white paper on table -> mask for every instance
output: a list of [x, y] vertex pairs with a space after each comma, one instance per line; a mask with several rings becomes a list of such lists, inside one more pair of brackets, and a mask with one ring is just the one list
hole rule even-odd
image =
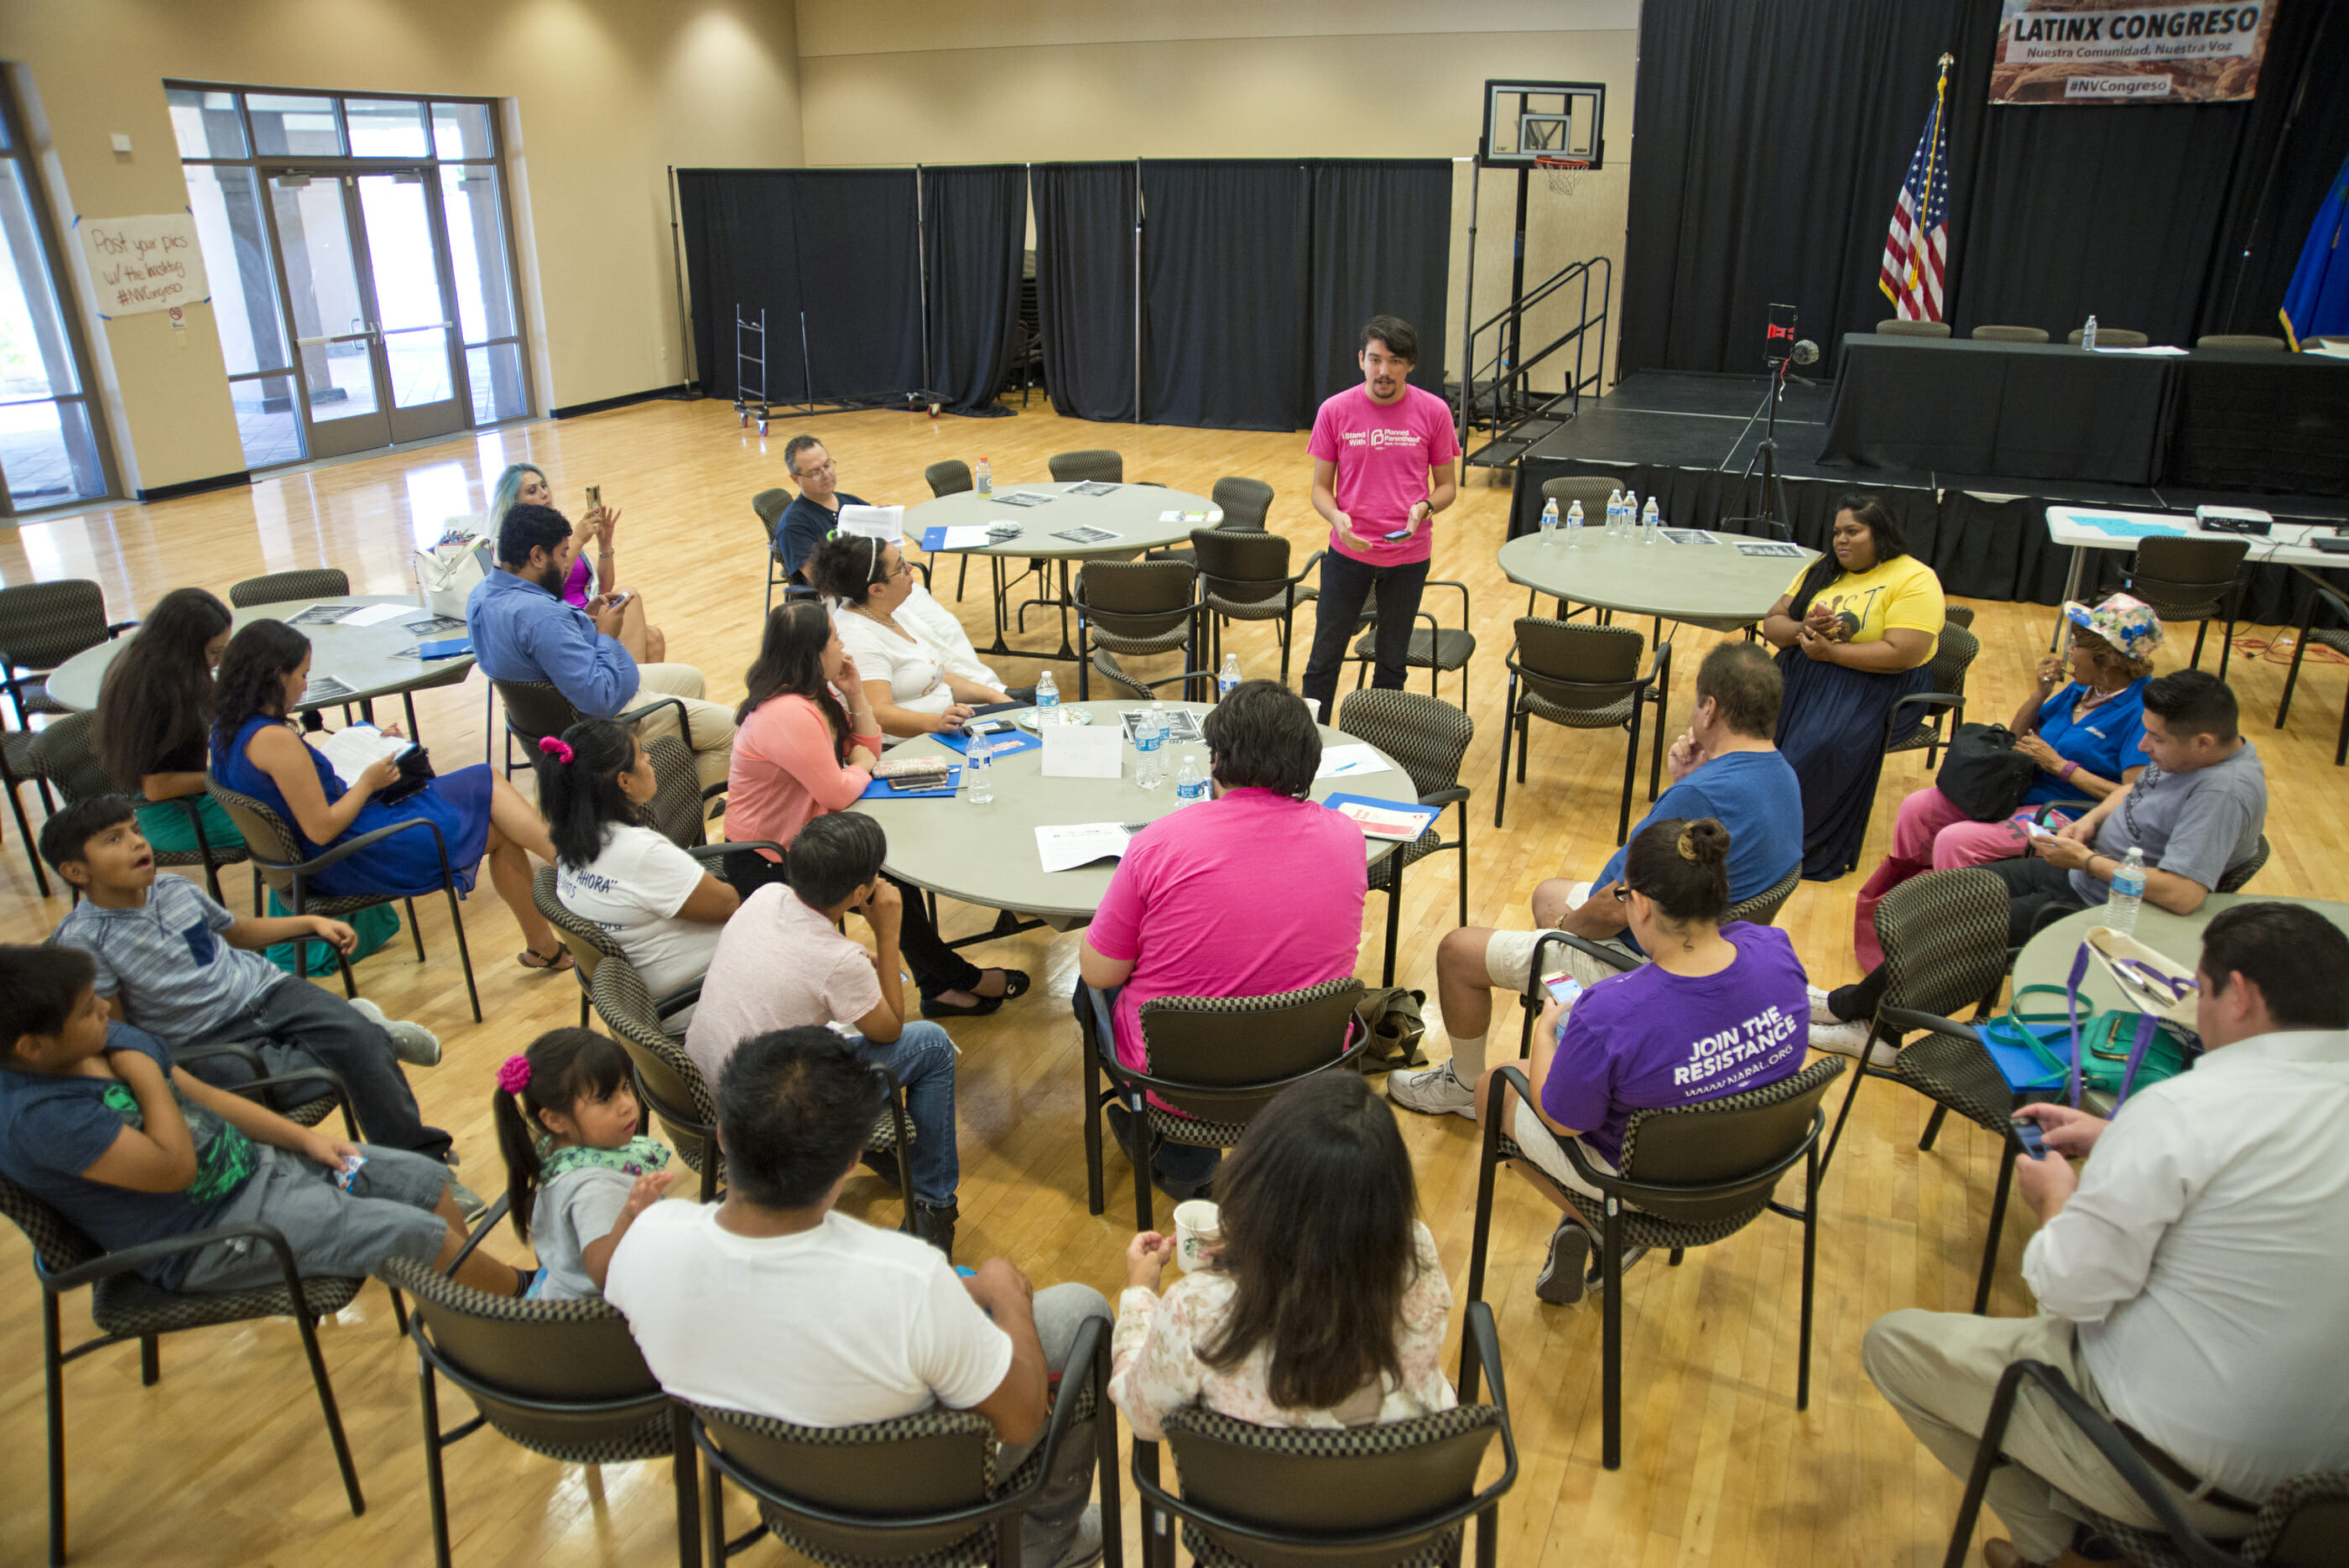
[[363, 607], [342, 617], [339, 624], [356, 627], [372, 626], [414, 615], [417, 607], [411, 603], [400, 602]]
[[988, 525], [983, 524], [950, 525], [945, 528], [939, 549], [957, 550], [985, 547], [990, 541]]
[[1315, 775], [1317, 779], [1344, 776], [1349, 777], [1392, 770], [1392, 766], [1374, 748], [1365, 742], [1342, 745], [1325, 746]]
[[848, 504], [841, 508], [836, 530], [843, 535], [874, 537], [892, 543], [902, 543], [904, 506], [874, 506]]
[[1202, 510], [1165, 510], [1159, 514], [1158, 521], [1162, 523], [1188, 522], [1204, 525], [1208, 520], [1208, 512]]
[[1035, 830], [1042, 870], [1049, 873], [1076, 868], [1104, 857], [1120, 858], [1131, 836], [1125, 826], [1115, 822], [1060, 826], [1038, 826]]
[[1123, 739], [1121, 730], [1112, 726], [1083, 726], [1056, 724], [1039, 727], [1042, 742], [1041, 775], [1047, 777], [1118, 779], [1122, 774]]
[[2090, 351], [2101, 354], [2124, 355], [2151, 357], [2172, 357], [2184, 355], [2189, 351], [2180, 347], [2172, 346], [2126, 347], [2098, 345]]
[[354, 787], [368, 767], [378, 760], [396, 759], [414, 748], [414, 742], [402, 737], [388, 736], [372, 725], [352, 724], [330, 735], [316, 747], [347, 787]]

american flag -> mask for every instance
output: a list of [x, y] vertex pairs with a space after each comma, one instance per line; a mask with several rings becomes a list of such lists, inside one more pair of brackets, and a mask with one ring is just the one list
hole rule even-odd
[[1906, 174], [1889, 231], [1879, 275], [1879, 287], [1896, 306], [1899, 318], [1940, 321], [1947, 264], [1948, 152], [1942, 109], [1946, 74]]

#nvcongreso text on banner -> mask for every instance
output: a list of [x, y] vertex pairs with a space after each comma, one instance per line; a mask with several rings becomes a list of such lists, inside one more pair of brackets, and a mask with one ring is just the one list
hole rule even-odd
[[1989, 97], [1992, 103], [2083, 104], [2149, 101], [2205, 102], [2249, 100], [2255, 96], [2275, 0], [2236, 0], [2230, 4], [2081, 4], [2079, 0], [2005, 0]]

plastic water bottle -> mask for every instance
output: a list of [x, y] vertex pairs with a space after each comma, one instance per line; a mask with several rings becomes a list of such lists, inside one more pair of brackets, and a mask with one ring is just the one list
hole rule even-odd
[[1133, 736], [1136, 756], [1135, 783], [1143, 790], [1154, 790], [1165, 782], [1164, 757], [1165, 731], [1163, 715], [1144, 709], [1138, 714], [1134, 724]]
[[2096, 344], [2097, 331], [2096, 317], [2092, 314], [2087, 317], [2082, 331], [2080, 346], [2085, 349], [2094, 349]]
[[1035, 691], [1035, 705], [1039, 711], [1039, 722], [1061, 723], [1063, 716], [1058, 711], [1061, 701], [1056, 681], [1048, 669], [1039, 676]]
[[1553, 497], [1547, 500], [1539, 519], [1540, 545], [1544, 547], [1554, 546], [1556, 531], [1559, 522], [1557, 502]]
[[1646, 502], [1640, 522], [1640, 544], [1647, 545], [1652, 545], [1658, 543], [1661, 535], [1661, 526], [1656, 499], [1651, 495]]
[[1605, 537], [1611, 539], [1618, 535], [1623, 495], [1623, 492], [1619, 486], [1610, 491], [1607, 507], [1605, 524]]
[[1582, 504], [1578, 498], [1570, 503], [1565, 522], [1567, 548], [1578, 550], [1580, 546], [1580, 534], [1586, 524]]
[[1186, 805], [1205, 801], [1208, 794], [1208, 781], [1199, 769], [1195, 757], [1186, 753], [1175, 782], [1174, 795], [1177, 805]]
[[990, 497], [992, 493], [991, 470], [988, 460], [983, 456], [978, 460], [974, 474], [975, 491], [979, 497]]
[[2122, 934], [2133, 934], [2140, 913], [2147, 879], [2147, 872], [2141, 849], [2132, 846], [2116, 870], [2110, 887], [2104, 925]]
[[1640, 499], [1636, 491], [1627, 489], [1620, 514], [1619, 528], [1619, 536], [1630, 537], [1634, 532], [1639, 514]]
[[972, 736], [968, 742], [963, 774], [965, 798], [968, 804], [976, 805], [989, 804], [993, 798], [992, 781], [994, 742], [990, 737]]
[[1242, 676], [1236, 654], [1227, 654], [1217, 676], [1217, 697], [1218, 702], [1242, 682]]

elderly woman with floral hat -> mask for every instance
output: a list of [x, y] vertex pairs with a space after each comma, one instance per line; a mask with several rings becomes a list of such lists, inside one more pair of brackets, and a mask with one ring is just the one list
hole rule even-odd
[[1990, 823], [1975, 821], [1932, 784], [1909, 794], [1899, 810], [1892, 850], [1862, 888], [1856, 909], [1855, 947], [1863, 963], [1872, 968], [1882, 961], [1873, 929], [1873, 910], [1890, 889], [1916, 875], [2023, 856], [2029, 845], [2025, 825], [2043, 805], [2064, 800], [2099, 800], [2134, 781], [2147, 764], [2144, 738], [2143, 691], [2153, 670], [2150, 656], [2163, 639], [2158, 619], [2146, 604], [2126, 594], [2116, 594], [2093, 608], [2075, 601], [2063, 607], [2073, 629], [2068, 651], [2042, 659], [2036, 670], [2036, 693], [2025, 700], [2010, 722], [2018, 750], [2040, 765], [2015, 815]]

